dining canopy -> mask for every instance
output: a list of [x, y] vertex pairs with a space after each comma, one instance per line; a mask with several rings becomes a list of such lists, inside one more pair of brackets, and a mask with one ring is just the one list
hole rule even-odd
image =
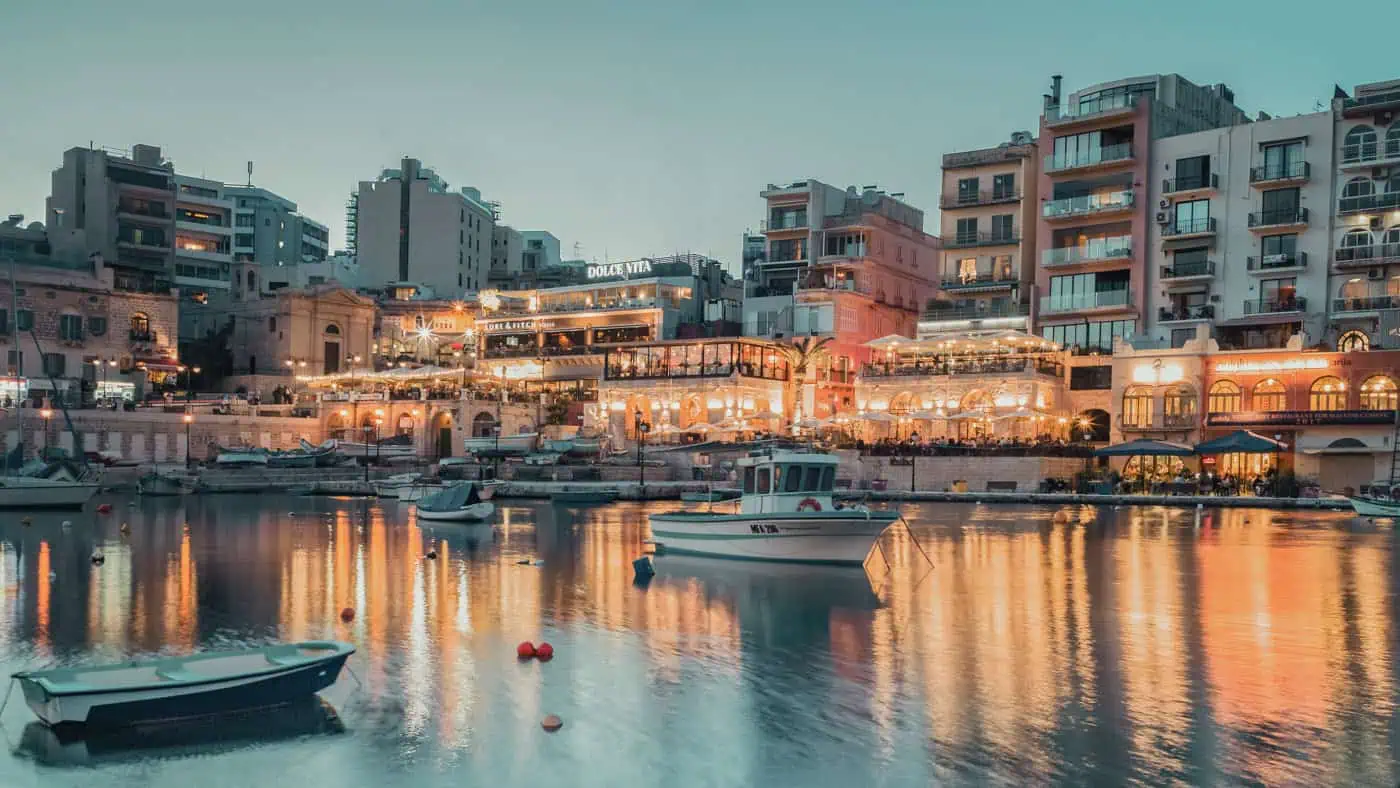
[[1196, 445], [1195, 452], [1202, 455], [1236, 453], [1273, 453], [1287, 449], [1283, 443], [1247, 430], [1238, 430], [1228, 435], [1213, 439]]
[[1098, 449], [1094, 452], [1095, 456], [1120, 457], [1159, 457], [1163, 456], [1172, 457], [1180, 457], [1191, 456], [1196, 453], [1190, 446], [1169, 442], [1144, 439], [1135, 440]]

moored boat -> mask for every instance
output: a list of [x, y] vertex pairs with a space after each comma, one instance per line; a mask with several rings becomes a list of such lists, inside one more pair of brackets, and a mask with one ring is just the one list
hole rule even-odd
[[536, 432], [514, 435], [502, 435], [498, 437], [469, 438], [464, 440], [464, 448], [467, 453], [478, 454], [524, 455], [533, 452], [538, 435]]
[[422, 479], [422, 474], [418, 473], [393, 474], [383, 479], [373, 481], [372, 485], [376, 495], [382, 498], [399, 498], [402, 492], [410, 488]]
[[619, 497], [619, 492], [613, 488], [599, 488], [595, 489], [585, 489], [563, 490], [553, 492], [550, 497], [552, 503], [556, 504], [573, 506], [588, 505], [602, 505], [611, 503]]
[[241, 449], [221, 448], [216, 456], [215, 464], [220, 467], [265, 467], [269, 465], [269, 455], [265, 450], [251, 448]]
[[425, 497], [443, 491], [446, 486], [439, 482], [421, 479], [416, 482], [399, 488], [397, 496], [398, 500], [405, 502], [416, 502]]
[[741, 496], [741, 491], [727, 488], [717, 488], [706, 491], [692, 492], [683, 492], [680, 499], [685, 502], [722, 502], [735, 500]]
[[1370, 495], [1353, 496], [1348, 498], [1353, 508], [1358, 515], [1369, 517], [1376, 517], [1393, 518], [1400, 517], [1400, 500], [1388, 497], [1378, 497], [1374, 492]]
[[312, 695], [335, 682], [354, 646], [332, 641], [309, 641], [234, 651], [213, 652], [99, 666], [62, 668], [15, 673], [27, 703], [39, 719], [49, 725], [82, 724], [98, 727], [116, 727], [146, 722], [179, 719], [282, 704]]
[[415, 508], [418, 519], [424, 521], [447, 522], [482, 522], [487, 520], [494, 514], [495, 508], [493, 504], [482, 500], [475, 485], [471, 483], [464, 483], [448, 487], [423, 497], [416, 502]]
[[0, 476], [0, 509], [79, 509], [98, 492], [100, 485], [98, 481], [61, 478], [46, 478], [38, 476]]
[[138, 481], [138, 494], [149, 497], [172, 496], [183, 495], [191, 491], [183, 479], [153, 472], [144, 475]]
[[743, 473], [743, 492], [737, 513], [680, 511], [649, 516], [653, 539], [664, 552], [741, 559], [830, 564], [863, 564], [882, 532], [900, 518], [897, 511], [874, 511], [859, 507], [838, 508], [831, 498], [838, 461], [835, 456], [787, 451], [773, 451], [741, 458], [738, 463]]

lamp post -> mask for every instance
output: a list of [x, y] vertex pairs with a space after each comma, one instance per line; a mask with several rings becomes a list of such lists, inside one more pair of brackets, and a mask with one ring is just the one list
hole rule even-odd
[[644, 481], [645, 467], [643, 463], [643, 457], [646, 434], [649, 432], [650, 425], [643, 421], [643, 413], [639, 407], [634, 413], [634, 417], [638, 440], [637, 464], [639, 469], [639, 485], [644, 486]]
[[184, 365], [177, 365], [177, 375], [183, 377], [185, 382], [185, 388], [188, 389], [188, 384], [189, 378], [188, 371], [188, 367]]
[[193, 415], [187, 411], [183, 417], [185, 427], [186, 449], [186, 458], [185, 463], [187, 468], [191, 463], [191, 427], [193, 420]]
[[375, 459], [377, 465], [382, 461], [382, 452], [380, 444], [380, 430], [384, 422], [382, 418], [375, 418], [375, 425], [374, 433], [375, 443]]
[[46, 407], [39, 412], [44, 424], [44, 454], [46, 458], [48, 454], [50, 446], [49, 440], [49, 424], [53, 413], [51, 409]]
[[369, 445], [370, 435], [372, 428], [369, 424], [365, 424], [362, 428], [364, 438], [365, 446], [363, 462], [364, 468], [364, 478], [365, 484], [369, 484]]

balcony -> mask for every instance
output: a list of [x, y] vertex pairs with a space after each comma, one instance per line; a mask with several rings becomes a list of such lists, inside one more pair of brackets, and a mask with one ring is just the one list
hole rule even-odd
[[1253, 273], [1260, 274], [1287, 273], [1295, 272], [1306, 268], [1308, 259], [1306, 251], [1292, 254], [1274, 254], [1257, 257], [1251, 256], [1247, 258], [1247, 270]]
[[1357, 297], [1346, 297], [1334, 299], [1332, 311], [1334, 315], [1352, 313], [1370, 313], [1385, 310], [1400, 309], [1400, 296], [1392, 295], [1369, 295]]
[[1050, 221], [1086, 216], [1096, 216], [1132, 210], [1134, 203], [1134, 192], [1130, 189], [1121, 191], [1093, 194], [1046, 201], [1042, 208], [1042, 216]]
[[117, 241], [118, 247], [141, 251], [153, 251], [168, 252], [172, 249], [169, 240], [159, 238], [149, 238], [142, 236], [128, 236], [118, 236]]
[[999, 233], [980, 232], [976, 233], [961, 233], [949, 238], [945, 238], [943, 245], [944, 249], [966, 248], [988, 246], [1014, 245], [1020, 242], [1019, 235], [1013, 231], [1010, 235]]
[[1135, 95], [1119, 95], [1106, 97], [1093, 101], [1081, 102], [1078, 107], [1051, 106], [1045, 110], [1045, 126], [1052, 128], [1064, 128], [1079, 124], [1096, 122], [1108, 118], [1131, 115], [1136, 109], [1138, 97]]
[[1063, 379], [1064, 366], [1050, 357], [990, 358], [971, 357], [937, 361], [924, 361], [885, 363], [869, 363], [862, 366], [861, 377], [943, 376], [966, 374], [972, 375], [1034, 373]]
[[974, 194], [959, 194], [951, 196], [945, 196], [941, 201], [941, 207], [946, 210], [1003, 204], [1019, 202], [1022, 198], [1022, 193], [1018, 191], [988, 190], [990, 191], [981, 191]]
[[1342, 103], [1342, 113], [1344, 117], [1361, 117], [1373, 114], [1382, 110], [1400, 108], [1400, 91], [1392, 91], [1353, 98], [1344, 99]]
[[1211, 320], [1215, 319], [1215, 312], [1214, 305], [1207, 304], [1199, 305], [1181, 305], [1159, 308], [1158, 317], [1158, 322], [1177, 322]]
[[168, 207], [165, 203], [127, 198], [121, 198], [118, 203], [117, 213], [120, 218], [126, 218], [148, 223], [166, 224], [172, 218]]
[[1041, 297], [1040, 313], [1050, 314], [1096, 310], [1119, 310], [1131, 308], [1135, 302], [1131, 290], [1112, 290], [1079, 294]]
[[1309, 213], [1307, 208], [1287, 208], [1249, 213], [1248, 218], [1248, 225], [1250, 229], [1258, 231], [1270, 231], [1287, 228], [1302, 227], [1308, 224]]
[[1334, 262], [1338, 268], [1347, 268], [1400, 263], [1400, 243], [1391, 243], [1361, 246], [1343, 247], [1334, 250]]
[[1069, 247], [1047, 249], [1042, 251], [1042, 266], [1047, 267], [1065, 266], [1105, 262], [1131, 260], [1133, 256], [1132, 237], [1125, 235], [1090, 240], [1087, 244]]
[[1215, 217], [1202, 218], [1186, 220], [1175, 220], [1162, 227], [1161, 234], [1164, 239], [1184, 239], [1215, 236], [1217, 225]]
[[1014, 322], [1029, 316], [1029, 308], [1024, 304], [994, 304], [982, 301], [982, 305], [974, 307], [964, 307], [932, 308], [926, 309], [920, 318], [920, 326], [938, 328], [937, 324], [954, 322], [965, 323], [970, 321], [995, 320]]
[[1307, 299], [1303, 296], [1283, 299], [1265, 299], [1247, 300], [1243, 302], [1243, 314], [1247, 316], [1300, 313], [1305, 312], [1307, 308]]
[[1393, 191], [1380, 194], [1373, 194], [1355, 197], [1344, 197], [1339, 200], [1338, 214], [1345, 215], [1359, 213], [1372, 213], [1387, 210], [1400, 209], [1400, 191]]
[[941, 282], [941, 290], [950, 291], [991, 290], [1006, 289], [1019, 284], [1019, 278], [1012, 272], [1005, 272], [1001, 274], [990, 271], [976, 272], [972, 275], [956, 275], [943, 278]]
[[147, 330], [131, 330], [129, 333], [129, 341], [136, 343], [154, 343], [156, 340], [156, 335], [153, 331]]
[[788, 231], [805, 230], [809, 229], [808, 220], [804, 217], [799, 217], [791, 216], [778, 221], [762, 220], [760, 223], [760, 231], [766, 233], [783, 232]]
[[1272, 187], [1285, 184], [1306, 182], [1310, 177], [1310, 164], [1306, 162], [1289, 162], [1282, 164], [1275, 164], [1253, 167], [1250, 171], [1250, 181], [1252, 185], [1259, 187]]
[[1400, 139], [1390, 139], [1385, 141], [1351, 144], [1342, 146], [1340, 167], [1345, 170], [1360, 169], [1376, 166], [1385, 166], [1400, 163]]
[[1160, 267], [1160, 278], [1164, 283], [1175, 284], [1190, 282], [1203, 281], [1213, 278], [1216, 272], [1216, 264], [1212, 261], [1185, 262]]
[[1044, 172], [1049, 173], [1065, 173], [1074, 171], [1109, 167], [1132, 162], [1134, 158], [1132, 143], [1122, 143], [1079, 152], [1051, 155], [1044, 158]]
[[1212, 172], [1211, 174], [1182, 177], [1174, 179], [1163, 179], [1162, 195], [1171, 195], [1178, 196], [1197, 192], [1214, 191], [1218, 189], [1218, 175]]
[[1150, 432], [1192, 430], [1196, 429], [1198, 425], [1198, 418], [1195, 413], [1185, 414], [1155, 414], [1139, 413], [1136, 418], [1122, 415], [1118, 415], [1118, 426], [1122, 432]]

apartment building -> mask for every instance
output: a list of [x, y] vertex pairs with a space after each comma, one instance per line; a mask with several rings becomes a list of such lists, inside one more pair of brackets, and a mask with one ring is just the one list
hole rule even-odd
[[830, 336], [829, 357], [818, 361], [816, 401], [803, 403], [803, 413], [820, 417], [853, 406], [855, 372], [871, 353], [865, 342], [891, 334], [913, 336], [920, 312], [934, 294], [941, 247], [938, 238], [923, 231], [924, 212], [902, 201], [902, 194], [888, 194], [873, 187], [840, 189], [813, 179], [783, 185], [771, 184], [759, 194], [766, 201], [767, 217], [761, 228], [768, 242], [765, 256], [752, 262], [742, 311], [745, 335], [777, 338], [791, 336]]
[[440, 175], [414, 158], [404, 158], [397, 169], [385, 169], [375, 181], [361, 181], [347, 208], [347, 231], [351, 234], [350, 248], [357, 254], [366, 286], [408, 283], [426, 285], [440, 295], [476, 291], [487, 286], [498, 206], [483, 199], [479, 189], [467, 186], [454, 191]]
[[1177, 348], [1196, 338], [1198, 326], [1205, 324], [1222, 350], [1285, 348], [1293, 336], [1300, 333], [1313, 342], [1324, 336], [1328, 279], [1326, 262], [1331, 242], [1330, 221], [1333, 123], [1330, 111], [1283, 118], [1262, 118], [1256, 122], [1158, 139], [1152, 145], [1152, 175], [1148, 183], [1154, 220], [1149, 223], [1146, 282], [1148, 308], [1141, 318], [1139, 332]]
[[986, 328], [1029, 330], [1029, 298], [1035, 278], [1037, 220], [1034, 201], [1026, 199], [1026, 190], [1035, 188], [1039, 173], [1038, 147], [1029, 132], [1016, 132], [1007, 143], [991, 148], [946, 154], [942, 161], [941, 237], [943, 248], [939, 273], [940, 295], [925, 305], [926, 311], [919, 325], [920, 334], [956, 332]]
[[296, 285], [300, 277], [294, 269], [297, 265], [325, 262], [329, 255], [328, 226], [300, 214], [294, 201], [263, 188], [248, 186], [225, 186], [224, 194], [234, 203], [233, 255], [236, 287], [248, 293], [262, 293]]
[[230, 290], [232, 280], [233, 202], [226, 194], [222, 182], [199, 178], [175, 175], [175, 229], [174, 260], [175, 282], [182, 294], [207, 294], [208, 290]]
[[1356, 86], [1351, 96], [1341, 92], [1334, 98], [1331, 115], [1335, 123], [1333, 190], [1337, 197], [1334, 211], [1329, 205], [1328, 215], [1334, 216], [1331, 239], [1332, 261], [1328, 291], [1331, 298], [1327, 343], [1343, 351], [1400, 347], [1400, 79]]

